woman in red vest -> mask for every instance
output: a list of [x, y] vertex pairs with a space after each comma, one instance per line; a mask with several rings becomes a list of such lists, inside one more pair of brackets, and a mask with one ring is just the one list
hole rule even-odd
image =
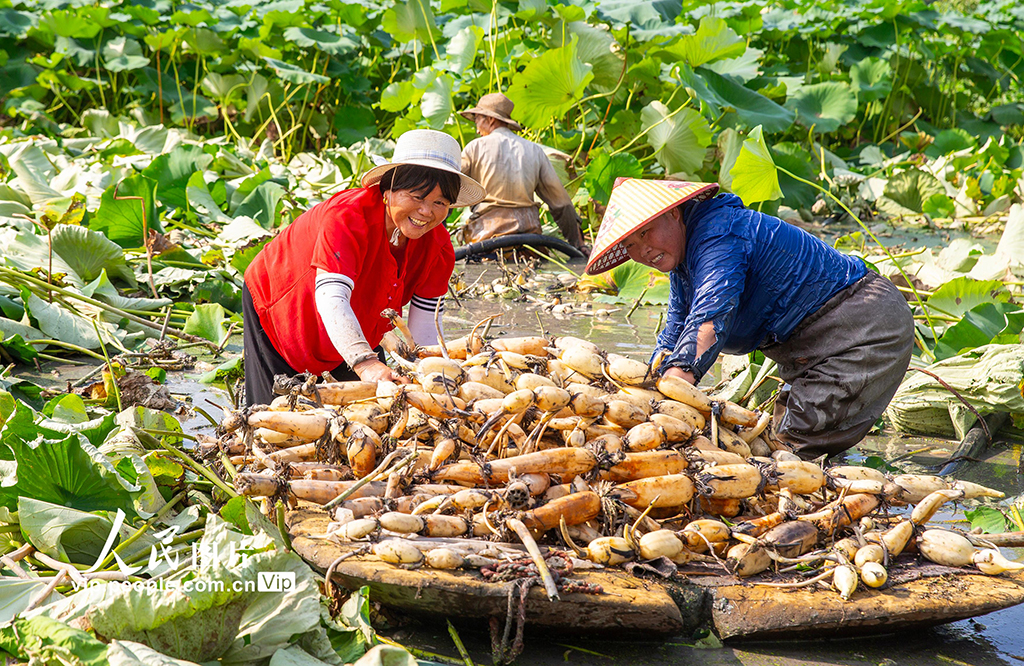
[[246, 270], [243, 296], [246, 405], [263, 404], [271, 401], [274, 375], [330, 372], [336, 379], [393, 380], [398, 379], [385, 364], [378, 344], [391, 325], [380, 313], [389, 307], [400, 312], [405, 304], [411, 304], [407, 322], [418, 345], [436, 344], [435, 309], [441, 307], [454, 266], [454, 249], [444, 223], [451, 207], [473, 205], [484, 198], [483, 186], [460, 172], [461, 150], [456, 139], [434, 130], [412, 130], [398, 137], [392, 162], [373, 168], [361, 178], [361, 188], [343, 191], [306, 211], [265, 246]]

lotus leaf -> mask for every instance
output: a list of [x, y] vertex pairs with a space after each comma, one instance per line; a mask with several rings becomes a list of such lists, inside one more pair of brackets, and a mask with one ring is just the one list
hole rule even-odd
[[97, 514], [89, 513], [23, 496], [19, 498], [18, 505], [22, 532], [27, 540], [38, 550], [61, 561], [85, 565], [93, 565], [101, 554], [113, 526], [111, 521]]
[[751, 130], [744, 142], [735, 163], [730, 172], [732, 179], [732, 189], [743, 201], [746, 206], [754, 202], [771, 201], [782, 197], [783, 193], [779, 185], [778, 172], [763, 137], [762, 130], [759, 126]]
[[698, 170], [703, 163], [707, 147], [711, 144], [713, 134], [705, 118], [695, 110], [687, 108], [673, 111], [660, 102], [655, 101], [644, 107], [641, 113], [642, 127], [646, 134], [647, 141], [655, 151], [657, 161], [665, 168], [666, 173], [692, 173]]
[[451, 115], [453, 109], [452, 94], [454, 82], [450, 74], [439, 74], [425, 90], [420, 100], [420, 109], [423, 117], [431, 128], [439, 130], [444, 127]]
[[583, 62], [592, 65], [593, 78], [591, 85], [598, 89], [605, 90], [612, 90], [623, 75], [624, 60], [617, 53], [618, 45], [613, 37], [607, 31], [596, 28], [582, 21], [574, 21], [568, 24], [569, 33], [578, 37], [578, 45], [577, 56]]
[[175, 659], [159, 652], [144, 644], [131, 641], [112, 640], [108, 647], [106, 657], [109, 666], [200, 666], [194, 662]]
[[946, 191], [941, 182], [931, 174], [919, 169], [909, 169], [891, 177], [886, 185], [883, 196], [878, 199], [877, 204], [879, 209], [894, 216], [921, 216], [924, 212], [924, 205], [927, 200], [934, 195], [939, 194], [945, 195]]
[[[789, 142], [780, 142], [772, 146], [773, 161], [781, 168], [809, 182], [814, 182], [817, 175], [816, 165], [812, 155], [798, 144]], [[790, 207], [810, 209], [818, 197], [818, 190], [805, 182], [797, 180], [783, 171], [779, 171], [779, 184], [783, 193], [783, 202]]]
[[734, 112], [741, 122], [748, 127], [761, 126], [764, 131], [771, 133], [784, 131], [793, 124], [795, 113], [760, 94], [732, 81], [712, 70], [701, 67], [695, 72], [705, 83], [705, 89], [711, 96], [710, 101], [723, 110]]
[[[0, 650], [34, 664], [51, 664], [72, 663], [76, 666], [106, 666], [107, 646], [86, 632], [45, 616], [37, 616], [29, 619], [18, 619], [12, 624], [0, 629]], [[74, 661], [69, 661], [66, 655], [73, 655]]]
[[662, 51], [664, 55], [694, 67], [716, 60], [736, 58], [743, 55], [747, 44], [720, 17], [706, 16], [701, 19], [695, 34], [683, 36]]
[[928, 300], [927, 305], [945, 314], [957, 317], [961, 317], [979, 305], [996, 301], [1007, 302], [1011, 296], [1001, 281], [994, 280], [984, 281], [976, 280], [966, 277], [958, 277], [944, 284], [936, 290]]
[[892, 90], [891, 73], [891, 67], [888, 62], [879, 58], [870, 57], [865, 59], [851, 67], [850, 74], [852, 85], [857, 92], [859, 98], [866, 102], [884, 98]]
[[591, 197], [605, 205], [608, 201], [616, 178], [624, 177], [629, 178], [639, 178], [643, 176], [643, 168], [638, 159], [629, 153], [619, 153], [612, 155], [602, 149], [591, 152], [591, 160], [587, 167], [584, 179], [584, 183]]
[[1001, 303], [984, 303], [974, 307], [964, 315], [962, 319], [945, 331], [936, 344], [934, 351], [936, 359], [941, 360], [969, 350], [989, 344], [1016, 344], [1020, 342], [1020, 334], [1024, 327], [1024, 312], [1018, 306], [1003, 302]]
[[385, 12], [381, 21], [381, 28], [401, 43], [417, 40], [428, 42], [435, 36], [437, 30], [434, 15], [427, 0], [409, 0], [405, 2], [399, 2]]
[[449, 40], [445, 48], [445, 58], [452, 73], [461, 74], [473, 65], [485, 32], [479, 27], [472, 24], [462, 29]]
[[6, 477], [0, 485], [0, 505], [12, 510], [16, 508], [19, 495], [84, 511], [123, 509], [134, 516], [132, 495], [140, 489], [130, 484], [119, 475], [106, 457], [76, 434], [65, 435], [62, 439], [38, 439], [29, 443], [15, 434], [3, 436], [3, 442], [10, 449], [17, 464], [16, 469], [0, 473]]
[[826, 82], [804, 86], [797, 92], [790, 96], [786, 103], [787, 107], [796, 112], [797, 120], [807, 127], [813, 127], [816, 133], [830, 133], [853, 120], [856, 115], [858, 105], [856, 96], [848, 84], [835, 81]]
[[581, 99], [587, 86], [593, 78], [592, 66], [581, 61], [577, 55], [578, 37], [574, 36], [568, 45], [547, 51], [530, 62], [523, 71], [515, 75], [506, 95], [516, 104], [512, 116], [528, 127], [535, 128], [545, 127], [555, 118], [561, 117]]
[[304, 48], [313, 48], [331, 55], [341, 55], [353, 52], [360, 47], [358, 40], [348, 35], [307, 28], [289, 27], [283, 32], [284, 38]]
[[[2, 576], [0, 580], [0, 626], [10, 623], [14, 618], [28, 608], [34, 599], [46, 589], [48, 582], [45, 578], [31, 579], [23, 579], [11, 576]], [[58, 592], [52, 591], [43, 602], [48, 603], [61, 598]], [[0, 648], [4, 647], [0, 641]]]
[[122, 36], [114, 38], [105, 44], [102, 51], [104, 67], [111, 72], [119, 72], [138, 69], [146, 66], [151, 61], [143, 53], [141, 47], [137, 41]]

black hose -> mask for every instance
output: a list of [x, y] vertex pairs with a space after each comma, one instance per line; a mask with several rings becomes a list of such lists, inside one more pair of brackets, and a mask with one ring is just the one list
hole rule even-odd
[[554, 249], [573, 258], [585, 258], [584, 254], [579, 250], [563, 240], [541, 234], [510, 234], [487, 239], [482, 241], [461, 246], [455, 249], [455, 259], [459, 260], [476, 255], [484, 254], [507, 247], [528, 245], [532, 247], [542, 247]]

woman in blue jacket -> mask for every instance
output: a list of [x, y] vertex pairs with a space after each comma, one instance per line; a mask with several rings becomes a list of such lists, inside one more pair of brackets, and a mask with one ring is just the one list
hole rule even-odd
[[773, 418], [776, 435], [804, 458], [840, 453], [859, 442], [886, 408], [908, 368], [914, 342], [912, 314], [904, 298], [889, 280], [867, 269], [861, 260], [841, 254], [815, 237], [779, 219], [747, 209], [735, 195], [716, 196], [718, 185], [620, 178], [614, 189], [586, 271], [595, 275], [630, 259], [670, 274], [671, 297], [665, 329], [659, 334], [655, 353], [664, 353], [659, 370], [697, 384], [721, 352], [740, 355], [757, 349], [777, 362], [779, 374], [785, 383], [775, 403]]

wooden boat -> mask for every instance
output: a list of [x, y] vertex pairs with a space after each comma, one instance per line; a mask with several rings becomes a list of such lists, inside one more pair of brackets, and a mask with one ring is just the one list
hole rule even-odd
[[[573, 577], [602, 587], [604, 594], [562, 594], [560, 601], [549, 601], [540, 585], [530, 589], [526, 602], [526, 624], [580, 632], [642, 630], [663, 635], [688, 633], [705, 626], [724, 639], [773, 639], [820, 636], [831, 637], [890, 632], [911, 628], [932, 626], [981, 615], [1024, 603], [1024, 576], [1006, 574], [994, 577], [935, 565], [921, 565], [892, 578], [897, 582], [880, 591], [860, 587], [852, 599], [844, 602], [837, 594], [814, 588], [784, 589], [756, 585], [728, 575], [675, 576], [666, 580], [635, 577], [621, 570], [579, 571]], [[411, 614], [436, 617], [505, 618], [509, 601], [509, 584], [486, 582], [476, 571], [405, 570], [367, 556], [353, 556], [336, 565], [331, 580], [350, 589], [369, 586], [373, 601]], [[289, 532], [296, 552], [323, 574], [342, 555], [357, 548], [317, 537], [325, 533], [329, 519], [322, 511], [298, 510], [288, 515]]]

